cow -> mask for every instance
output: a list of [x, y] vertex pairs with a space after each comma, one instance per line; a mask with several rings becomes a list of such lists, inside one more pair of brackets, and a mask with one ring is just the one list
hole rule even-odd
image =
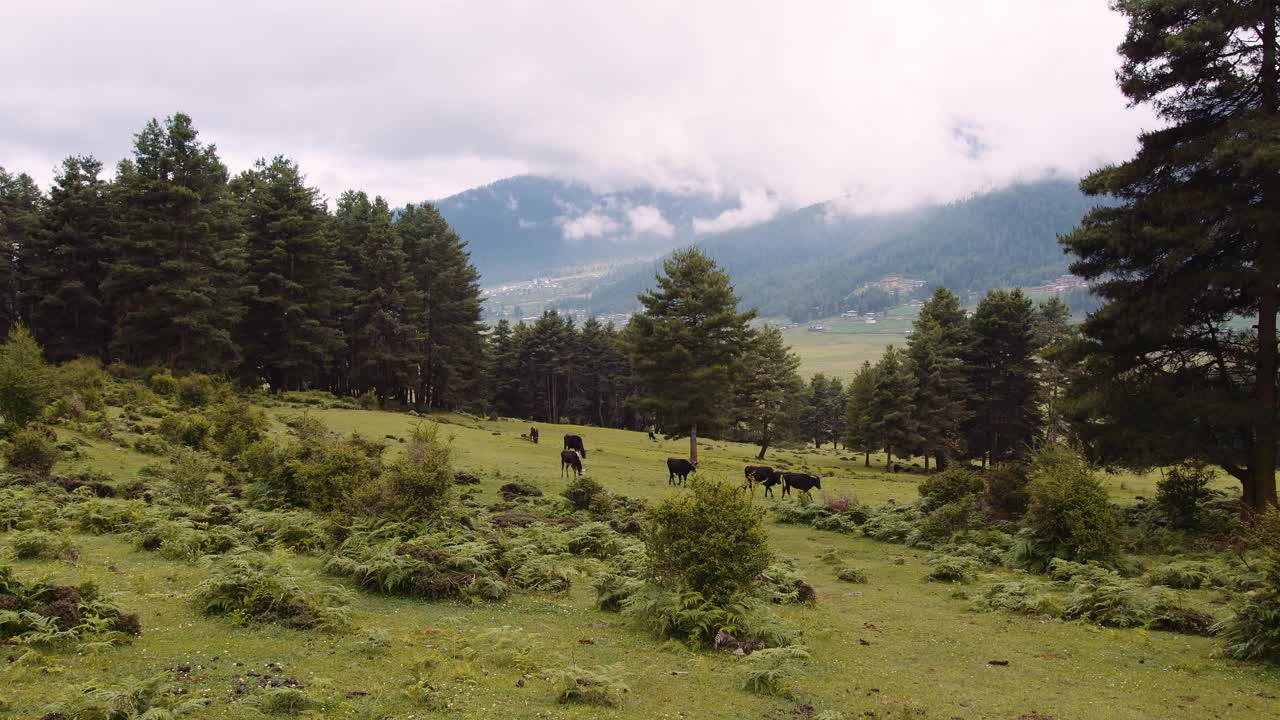
[[657, 438], [653, 430], [649, 430], [648, 433], [648, 438], [652, 441], [657, 442]]
[[562, 477], [566, 476], [568, 472], [568, 468], [572, 468], [576, 477], [581, 477], [584, 473], [581, 460], [578, 455], [574, 450], [562, 450], [561, 457]]
[[764, 497], [773, 497], [773, 487], [782, 482], [782, 477], [783, 473], [780, 471], [773, 471], [768, 478], [759, 482], [765, 489]]
[[580, 454], [584, 459], [588, 456], [584, 446], [583, 441], [581, 436], [567, 433], [564, 437], [564, 450], [573, 450]]
[[696, 470], [697, 464], [681, 458], [667, 458], [667, 465], [669, 472], [669, 485], [677, 485], [676, 479], [678, 476], [680, 485], [684, 485], [688, 475]]
[[806, 473], [787, 472], [782, 474], [783, 489], [782, 496], [788, 496], [792, 487], [808, 495], [806, 496], [811, 496], [811, 489], [816, 488], [821, 489], [820, 477]]
[[538, 444], [539, 438], [539, 432], [535, 426], [530, 428], [529, 436], [533, 444]]
[[774, 470], [770, 467], [766, 466], [761, 466], [747, 465], [744, 470], [745, 485], [743, 489], [747, 489], [753, 493], [755, 483], [760, 483], [762, 484], [774, 474]]

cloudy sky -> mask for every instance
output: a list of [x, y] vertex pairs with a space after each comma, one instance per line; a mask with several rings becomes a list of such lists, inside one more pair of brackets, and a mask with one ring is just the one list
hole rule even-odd
[[786, 208], [840, 196], [852, 211], [943, 200], [1051, 171], [1074, 175], [1133, 152], [1136, 132], [1156, 125], [1148, 111], [1129, 109], [1114, 85], [1115, 51], [1125, 26], [1103, 0], [848, 0], [828, 2], [483, 2], [171, 2], [41, 0], [9, 4], [0, 23], [0, 66], [6, 69], [0, 100], [0, 165], [48, 180], [61, 156], [92, 152], [110, 165], [128, 154], [132, 136], [149, 117], [186, 111], [235, 172], [261, 156], [290, 155], [329, 197], [356, 186], [400, 203], [444, 196], [509, 175], [533, 172], [583, 180], [604, 189], [644, 185], [740, 197], [739, 213], [723, 222], [741, 225]]

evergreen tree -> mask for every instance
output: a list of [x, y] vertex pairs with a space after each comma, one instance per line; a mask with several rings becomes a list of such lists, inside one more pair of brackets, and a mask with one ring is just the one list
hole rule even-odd
[[24, 275], [21, 305], [27, 314], [31, 329], [52, 361], [65, 361], [84, 354], [107, 360], [112, 320], [101, 286], [111, 260], [108, 243], [113, 222], [108, 183], [99, 177], [103, 165], [91, 156], [73, 156], [65, 159], [61, 170], [54, 180], [42, 218], [42, 231], [33, 235], [19, 253]]
[[802, 406], [799, 428], [805, 440], [814, 443], [815, 447], [821, 447], [823, 443], [830, 439], [827, 424], [827, 410], [829, 406], [832, 384], [824, 373], [815, 373], [803, 390]]
[[420, 330], [417, 381], [415, 400], [418, 408], [456, 406], [466, 399], [466, 392], [479, 377], [482, 338], [480, 334], [481, 302], [478, 273], [471, 263], [465, 243], [450, 227], [435, 207], [429, 203], [409, 204], [400, 213], [395, 226], [404, 246], [409, 272], [413, 275], [419, 305], [412, 311]]
[[[523, 376], [521, 365], [520, 340], [509, 322], [504, 319], [499, 321], [487, 338], [486, 347], [489, 400], [492, 412], [502, 417], [527, 417], [529, 413], [523, 397]], [[521, 325], [517, 328], [523, 330], [525, 326]]]
[[655, 414], [667, 434], [688, 434], [690, 438], [690, 461], [697, 462], [697, 428], [706, 428], [723, 419], [724, 407], [732, 392], [732, 374], [748, 336], [748, 322], [755, 317], [755, 312], [738, 313], [738, 299], [726, 273], [696, 247], [675, 252], [664, 264], [664, 272], [656, 277], [657, 288], [638, 295], [644, 310], [633, 317], [628, 329], [630, 357], [639, 406]]
[[0, 166], [0, 333], [7, 335], [10, 328], [21, 316], [19, 305], [19, 296], [22, 274], [19, 265], [19, 257], [27, 246], [37, 241], [40, 230], [41, 214], [44, 202], [44, 196], [28, 174], [11, 175]]
[[844, 441], [846, 448], [864, 453], [864, 465], [870, 467], [869, 455], [877, 445], [872, 425], [872, 410], [876, 385], [875, 370], [868, 361], [865, 361], [847, 387], [845, 406]]
[[886, 472], [892, 467], [892, 459], [896, 452], [901, 458], [919, 447], [922, 441], [915, 412], [916, 380], [909, 359], [891, 344], [875, 367], [873, 388], [869, 412], [869, 434], [886, 452]]
[[625, 402], [627, 389], [625, 379], [627, 372], [626, 358], [620, 347], [618, 330], [611, 324], [604, 325], [593, 317], [584, 322], [578, 334], [578, 349], [579, 367], [577, 387], [578, 391], [570, 401], [570, 412], [574, 417], [587, 418], [601, 426], [622, 426], [625, 422]]
[[403, 400], [415, 375], [420, 335], [413, 309], [421, 305], [400, 239], [393, 226], [392, 213], [387, 203], [380, 196], [371, 201], [364, 192], [347, 191], [339, 198], [335, 215], [340, 254], [350, 264], [349, 287], [355, 298], [346, 320], [348, 386], [357, 392], [373, 391], [383, 404], [392, 399]]
[[[1079, 404], [1077, 428], [1098, 460], [1141, 468], [1192, 459], [1215, 463], [1241, 482], [1245, 504], [1256, 512], [1276, 503], [1276, 459], [1280, 428], [1277, 397], [1277, 313], [1280, 307], [1280, 155], [1274, 151], [1280, 119], [1280, 63], [1277, 58], [1277, 3], [1273, 0], [1123, 0], [1115, 4], [1130, 25], [1119, 51], [1124, 62], [1117, 75], [1120, 87], [1132, 103], [1150, 105], [1161, 116], [1163, 128], [1140, 135], [1138, 155], [1123, 164], [1101, 168], [1081, 182], [1085, 193], [1119, 199], [1119, 205], [1095, 209], [1062, 243], [1078, 258], [1071, 271], [1090, 280], [1106, 304], [1084, 322], [1081, 355], [1086, 363], [1072, 391]], [[1230, 323], [1241, 317], [1253, 319], [1242, 330]]]
[[1078, 336], [1078, 329], [1069, 322], [1070, 310], [1057, 296], [1038, 304], [1034, 332], [1040, 367], [1039, 373], [1044, 411], [1046, 442], [1053, 443], [1067, 431], [1063, 407], [1067, 381], [1074, 364], [1068, 350], [1071, 344]]
[[202, 145], [189, 117], [179, 112], [162, 124], [152, 119], [135, 138], [134, 158], [120, 162], [116, 179], [119, 221], [112, 248], [112, 262], [102, 287], [115, 314], [113, 354], [135, 364], [162, 363], [172, 367], [218, 372], [230, 368], [239, 357], [232, 333], [243, 313], [243, 257], [236, 217], [227, 187], [227, 171], [212, 145]]
[[308, 187], [296, 163], [278, 156], [270, 161], [258, 160], [252, 170], [242, 173], [231, 185], [242, 214], [246, 251], [246, 281], [254, 287], [237, 334], [246, 377], [265, 379], [277, 390], [309, 387], [322, 379], [331, 361], [344, 345], [337, 323], [338, 304], [344, 300], [335, 279], [340, 277], [328, 213], [316, 189]]
[[1042, 427], [1040, 413], [1036, 338], [1034, 332], [1036, 319], [1032, 302], [1019, 289], [990, 291], [980, 302], [970, 322], [972, 335], [965, 359], [973, 415], [971, 449], [992, 462], [1021, 457], [1031, 450]]
[[923, 313], [913, 324], [913, 331], [908, 340], [906, 353], [910, 360], [916, 381], [915, 412], [924, 439], [922, 447], [926, 473], [931, 455], [936, 459], [939, 469], [944, 468], [948, 460], [960, 454], [962, 443], [961, 427], [965, 420], [967, 388], [963, 366], [959, 356], [961, 348], [950, 343], [949, 334], [932, 315]]
[[750, 343], [735, 385], [735, 416], [747, 429], [752, 441], [761, 448], [756, 458], [763, 459], [774, 439], [782, 434], [787, 419], [795, 414], [795, 405], [804, 386], [798, 372], [800, 358], [786, 345], [780, 330], [768, 324], [755, 335]]

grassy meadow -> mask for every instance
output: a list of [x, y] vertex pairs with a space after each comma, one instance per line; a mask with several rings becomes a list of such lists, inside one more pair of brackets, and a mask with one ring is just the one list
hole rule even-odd
[[889, 345], [904, 346], [912, 323], [918, 313], [918, 308], [904, 305], [890, 310], [874, 324], [868, 324], [865, 320], [836, 317], [810, 323], [823, 325], [826, 329], [820, 332], [808, 331], [809, 324], [803, 324], [783, 331], [784, 339], [801, 358], [800, 375], [806, 379], [819, 372], [848, 381], [865, 360], [875, 364]]
[[[202, 563], [169, 560], [138, 549], [124, 535], [72, 535], [80, 554], [74, 561], [12, 561], [9, 533], [0, 533], [0, 549], [23, 576], [45, 575], [70, 585], [92, 579], [117, 606], [141, 613], [144, 633], [127, 646], [52, 650], [24, 658], [20, 648], [6, 648], [9, 661], [0, 671], [0, 717], [40, 718], [52, 704], [82, 697], [87, 688], [114, 688], [164, 672], [190, 697], [212, 701], [195, 715], [210, 718], [256, 718], [276, 714], [320, 717], [583, 718], [1058, 718], [1252, 718], [1280, 716], [1280, 669], [1213, 658], [1214, 639], [1161, 632], [1111, 629], [1042, 617], [970, 611], [963, 587], [926, 581], [926, 551], [769, 520], [770, 541], [817, 591], [816, 604], [777, 606], [781, 620], [800, 631], [810, 654], [794, 680], [794, 699], [764, 697], [741, 690], [746, 661], [727, 652], [693, 651], [630, 626], [621, 615], [595, 609], [590, 561], [582, 561], [567, 593], [517, 592], [500, 602], [427, 601], [367, 594], [346, 581], [323, 575], [319, 557], [287, 556], [291, 573], [350, 587], [350, 628], [339, 631], [296, 630], [205, 616], [192, 607], [191, 594], [206, 572]], [[585, 427], [541, 425], [542, 445], [521, 439], [528, 423], [437, 415], [456, 450], [455, 466], [480, 476], [481, 484], [464, 488], [482, 504], [497, 502], [499, 485], [517, 479], [553, 496], [563, 489], [558, 457], [563, 432], [577, 432], [587, 440], [587, 473], [613, 492], [653, 501], [683, 490], [667, 486], [664, 458], [687, 454], [687, 441], [652, 442], [642, 433]], [[918, 477], [869, 469], [829, 449], [771, 451], [768, 463], [821, 474], [826, 495], [849, 494], [867, 503], [915, 499]], [[572, 667], [601, 668], [630, 689], [620, 707], [558, 705], [556, 671]], [[389, 440], [391, 453], [419, 419], [404, 414], [339, 409], [310, 411], [336, 430]], [[157, 459], [60, 428], [63, 440], [76, 436], [88, 444], [81, 459], [60, 463], [59, 472], [93, 467], [124, 481]], [[711, 440], [702, 447], [702, 475], [740, 481], [742, 464], [753, 462], [755, 447]], [[416, 702], [410, 689], [425, 662], [448, 658], [429, 705]], [[1152, 491], [1152, 477], [1118, 476], [1107, 479], [1119, 502]], [[306, 703], [282, 706], [270, 699], [272, 681], [300, 684]], [[1219, 611], [1214, 590], [1182, 591], [1189, 603]], [[840, 565], [864, 570], [867, 584], [848, 584], [835, 578]], [[286, 433], [280, 419], [298, 408], [272, 408], [274, 434]]]

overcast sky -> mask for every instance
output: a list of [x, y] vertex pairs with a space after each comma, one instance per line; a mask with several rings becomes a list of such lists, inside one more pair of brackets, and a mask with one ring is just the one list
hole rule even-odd
[[840, 196], [851, 210], [886, 208], [954, 197], [1053, 171], [1074, 175], [1133, 152], [1136, 133], [1155, 124], [1148, 111], [1127, 109], [1113, 78], [1124, 22], [1100, 0], [845, 0], [838, 2], [553, 2], [172, 2], [38, 0], [9, 3], [0, 22], [0, 165], [46, 182], [64, 155], [92, 152], [110, 166], [129, 153], [132, 136], [150, 117], [187, 111], [234, 172], [261, 156], [288, 154], [330, 198], [346, 188], [362, 188], [398, 203], [441, 197], [520, 172], [555, 174], [606, 187], [642, 185], [723, 193], [743, 200], [735, 225], [799, 205]]

